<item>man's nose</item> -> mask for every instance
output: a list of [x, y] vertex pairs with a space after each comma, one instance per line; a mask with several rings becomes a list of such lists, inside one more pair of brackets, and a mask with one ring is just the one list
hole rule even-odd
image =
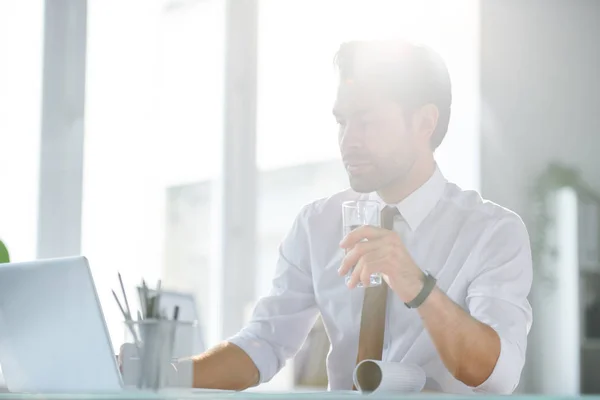
[[364, 130], [362, 124], [354, 122], [348, 122], [343, 128], [342, 136], [340, 142], [341, 148], [345, 150], [349, 150], [359, 148], [363, 146], [364, 136]]

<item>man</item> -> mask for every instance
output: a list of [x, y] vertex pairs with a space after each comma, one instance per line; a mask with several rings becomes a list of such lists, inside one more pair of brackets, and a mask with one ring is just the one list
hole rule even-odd
[[[401, 41], [379, 42], [351, 42], [342, 45], [335, 60], [341, 77], [333, 113], [339, 125], [339, 147], [352, 189], [317, 201], [303, 208], [282, 245], [271, 292], [259, 300], [249, 325], [233, 338], [194, 359], [195, 386], [240, 390], [269, 380], [300, 348], [320, 311], [332, 345], [327, 362], [331, 390], [351, 390], [353, 370], [365, 347], [379, 339], [379, 355], [384, 361], [414, 363], [426, 371], [427, 389], [455, 393], [511, 393], [518, 384], [525, 357], [527, 338], [533, 315], [527, 299], [532, 279], [531, 253], [527, 232], [519, 216], [493, 203], [483, 201], [475, 191], [465, 191], [446, 181], [433, 158], [447, 131], [451, 106], [451, 91], [448, 71], [438, 55], [424, 47]], [[360, 227], [342, 239], [341, 205], [343, 201], [370, 198], [395, 215], [390, 228]], [[385, 284], [379, 287], [357, 288], [359, 281], [368, 286], [370, 273], [383, 273]], [[375, 293], [383, 294], [383, 304], [366, 300]], [[355, 265], [350, 282], [346, 285], [343, 275]], [[381, 315], [381, 333], [371, 328], [379, 323], [372, 315]]]

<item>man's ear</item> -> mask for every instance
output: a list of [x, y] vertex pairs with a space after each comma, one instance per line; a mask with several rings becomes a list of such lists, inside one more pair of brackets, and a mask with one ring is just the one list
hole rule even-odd
[[417, 134], [423, 137], [424, 140], [429, 143], [437, 125], [439, 117], [439, 111], [436, 105], [432, 104], [426, 104], [419, 109], [413, 116], [413, 125]]

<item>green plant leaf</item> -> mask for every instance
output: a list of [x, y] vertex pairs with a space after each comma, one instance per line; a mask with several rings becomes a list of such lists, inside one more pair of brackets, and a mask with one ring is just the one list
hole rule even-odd
[[2, 241], [0, 241], [0, 263], [6, 263], [10, 262], [9, 254], [8, 251], [6, 247]]

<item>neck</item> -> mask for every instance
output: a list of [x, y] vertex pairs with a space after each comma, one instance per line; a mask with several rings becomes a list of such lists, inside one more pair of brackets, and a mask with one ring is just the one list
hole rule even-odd
[[406, 175], [401, 179], [392, 183], [385, 187], [377, 191], [382, 200], [388, 204], [392, 204], [399, 203], [423, 185], [434, 173], [436, 165], [432, 154], [432, 156], [425, 159], [417, 159], [410, 168]]

